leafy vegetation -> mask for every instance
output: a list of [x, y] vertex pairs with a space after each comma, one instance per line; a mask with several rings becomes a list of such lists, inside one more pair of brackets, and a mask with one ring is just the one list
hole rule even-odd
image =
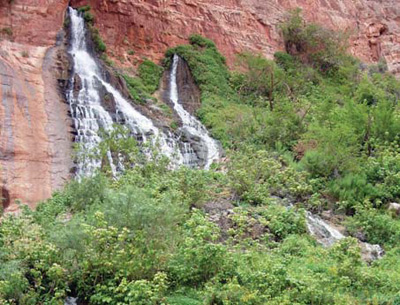
[[10, 37], [12, 37], [13, 33], [12, 28], [8, 27], [3, 27], [1, 30], [2, 33]]
[[125, 80], [131, 97], [133, 101], [140, 103], [146, 103], [146, 99], [152, 99], [152, 94], [158, 89], [161, 77], [163, 72], [163, 68], [157, 65], [149, 60], [145, 60], [138, 66], [138, 77], [133, 77], [126, 75], [127, 74], [122, 75]]
[[[88, 5], [80, 7], [76, 10], [81, 13], [88, 27], [94, 46], [96, 52], [100, 53], [104, 53], [107, 49], [106, 45], [102, 39], [98, 30], [94, 25], [95, 19], [95, 18], [91, 12], [90, 13], [91, 7]], [[68, 24], [63, 24], [67, 27], [69, 23], [68, 19]]]
[[[201, 91], [202, 105], [197, 114], [226, 148], [227, 160], [210, 171], [182, 168], [171, 170], [167, 159], [160, 154], [157, 147], [149, 147], [146, 157], [135, 142], [122, 128], [106, 134], [94, 157], [104, 159], [108, 151], [121, 156], [126, 170], [116, 181], [106, 163], [94, 177], [72, 182], [34, 210], [24, 209], [19, 216], [5, 215], [0, 224], [0, 304], [63, 304], [66, 295], [72, 295], [89, 304], [210, 305], [347, 304], [400, 305], [400, 220], [387, 210], [387, 204], [400, 200], [400, 130], [399, 111], [400, 83], [382, 67], [362, 68], [356, 60], [348, 57], [342, 44], [342, 36], [303, 21], [299, 12], [295, 11], [282, 26], [288, 52], [276, 52], [274, 61], [246, 53], [239, 56], [235, 71], [229, 71], [223, 58], [212, 41], [197, 35], [190, 37], [190, 44], [173, 48], [166, 53], [165, 66], [169, 65], [173, 54], [178, 54], [187, 62]], [[328, 209], [342, 220], [349, 236], [326, 249], [307, 234], [305, 208], [317, 212]], [[133, 99], [139, 102], [156, 90], [162, 69], [146, 60], [139, 69], [139, 77], [125, 77]], [[355, 237], [382, 245], [387, 253], [383, 258], [372, 263], [363, 261], [359, 243]]]
[[161, 77], [163, 72], [163, 68], [157, 65], [153, 62], [149, 60], [145, 60], [139, 65], [138, 72], [139, 72], [139, 76], [141, 79], [145, 87], [147, 92], [151, 94], [155, 92], [158, 88]]

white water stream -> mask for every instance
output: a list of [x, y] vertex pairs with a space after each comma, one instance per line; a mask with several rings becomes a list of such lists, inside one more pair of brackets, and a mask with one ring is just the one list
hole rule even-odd
[[[338, 241], [346, 237], [337, 229], [320, 218], [320, 217], [309, 212], [306, 212], [307, 228], [311, 235], [315, 237], [317, 241], [327, 248], [331, 246]], [[375, 244], [371, 244], [364, 242], [360, 242], [362, 253], [365, 257], [365, 259], [370, 261], [381, 258], [384, 254], [384, 251], [380, 245]]]
[[[173, 60], [170, 78], [170, 99], [173, 104], [175, 110], [182, 122], [183, 128], [191, 135], [199, 138], [201, 142], [202, 146], [206, 148], [206, 155], [204, 168], [209, 169], [212, 163], [220, 159], [220, 150], [217, 141], [211, 138], [205, 126], [193, 116], [188, 112], [184, 109], [180, 102], [179, 97], [177, 81], [177, 75], [178, 65], [180, 60], [179, 56], [175, 54]], [[183, 151], [184, 164], [191, 164], [194, 152], [192, 148], [186, 142]]]
[[346, 237], [341, 233], [341, 232], [324, 221], [320, 217], [309, 212], [306, 212], [307, 227], [311, 235], [317, 238], [318, 241], [325, 246], [331, 246], [337, 241]]
[[[101, 74], [99, 66], [88, 51], [86, 40], [86, 31], [84, 19], [76, 10], [69, 8], [69, 12], [71, 21], [71, 48], [69, 52], [73, 58], [74, 70], [74, 74], [71, 79], [72, 85], [68, 95], [68, 99], [72, 116], [77, 134], [75, 140], [82, 145], [84, 151], [93, 151], [101, 141], [100, 130], [110, 131], [114, 123], [110, 113], [101, 105], [101, 98], [99, 94], [99, 86], [103, 86], [114, 97], [116, 106], [116, 115], [123, 118], [124, 123], [136, 137], [147, 141], [150, 136], [152, 142], [157, 144], [161, 153], [169, 157], [175, 164], [179, 164], [183, 163], [183, 158], [178, 148], [178, 144], [173, 137], [168, 137], [157, 128], [154, 125], [151, 120], [145, 117], [139, 112], [110, 84], [104, 80]], [[93, 158], [87, 158], [77, 162], [77, 178], [92, 175], [95, 170], [101, 166], [101, 160], [97, 160]], [[74, 95], [74, 86], [75, 74], [79, 75], [82, 87], [76, 97]], [[108, 158], [113, 171], [115, 171], [114, 161], [112, 159], [111, 153], [108, 153]]]

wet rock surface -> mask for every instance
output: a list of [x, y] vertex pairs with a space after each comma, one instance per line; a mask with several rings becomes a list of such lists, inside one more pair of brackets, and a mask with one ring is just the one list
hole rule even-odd
[[393, 203], [389, 203], [388, 209], [391, 213], [397, 217], [399, 217], [400, 219], [400, 205], [399, 203], [391, 202]]
[[[317, 215], [313, 214], [309, 212], [306, 212], [307, 226], [309, 233], [321, 244], [325, 247], [330, 247], [342, 239], [346, 237], [342, 232], [341, 228], [328, 221], [324, 220]], [[376, 244], [370, 244], [366, 242], [365, 236], [361, 232], [353, 237], [358, 238], [361, 251], [361, 258], [367, 262], [371, 262], [375, 260], [380, 259], [385, 253], [381, 246]]]
[[180, 101], [187, 112], [188, 111], [191, 115], [195, 115], [197, 109], [199, 109], [201, 105], [200, 95], [200, 91], [194, 80], [189, 67], [187, 63], [182, 59], [181, 59], [180, 63], [177, 69], [177, 80], [178, 92]]

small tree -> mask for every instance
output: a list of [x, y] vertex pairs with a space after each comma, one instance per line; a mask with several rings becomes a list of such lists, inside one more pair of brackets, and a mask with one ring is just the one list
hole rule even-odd
[[266, 98], [269, 104], [270, 111], [273, 111], [274, 107], [274, 95], [282, 83], [284, 76], [284, 71], [280, 68], [272, 61], [265, 58], [260, 55], [254, 55], [250, 53], [242, 53], [238, 55], [238, 61], [239, 69], [245, 71], [241, 74], [241, 78], [238, 89], [241, 94], [254, 94], [259, 98]]
[[348, 47], [348, 33], [340, 32], [335, 32], [312, 23], [306, 23], [301, 14], [301, 9], [297, 8], [290, 13], [286, 20], [281, 26], [283, 36], [286, 50], [289, 54], [299, 57], [301, 61], [308, 64], [312, 64], [322, 72], [329, 72], [333, 70], [337, 70], [347, 59], [346, 51]]

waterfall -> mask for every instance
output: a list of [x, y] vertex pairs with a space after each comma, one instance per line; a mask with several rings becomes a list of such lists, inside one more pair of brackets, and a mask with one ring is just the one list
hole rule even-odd
[[309, 212], [306, 212], [307, 227], [311, 235], [313, 235], [319, 242], [325, 246], [331, 246], [337, 241], [346, 237], [336, 229], [321, 219], [320, 217]]
[[[113, 124], [117, 122], [122, 123], [127, 126], [134, 136], [138, 139], [145, 141], [149, 139], [158, 145], [161, 153], [169, 157], [176, 164], [182, 164], [183, 158], [178, 149], [178, 144], [173, 137], [167, 137], [165, 134], [155, 127], [151, 120], [145, 117], [132, 106], [113, 86], [103, 79], [100, 67], [96, 62], [89, 52], [86, 41], [86, 32], [85, 23], [80, 13], [69, 7], [69, 11], [71, 22], [71, 46], [69, 52], [73, 59], [74, 72], [71, 78], [71, 87], [67, 95], [68, 100], [70, 105], [70, 109], [76, 131], [75, 141], [81, 144], [84, 151], [90, 151], [96, 148], [101, 141], [101, 130], [109, 131], [113, 128]], [[90, 175], [101, 166], [101, 160], [95, 160], [91, 158], [84, 160], [79, 160], [77, 164], [77, 177], [81, 177]], [[112, 96], [115, 101], [115, 113], [111, 114], [103, 107], [99, 90], [105, 91]], [[111, 153], [109, 151], [107, 156], [113, 171], [117, 170], [113, 160]], [[79, 93], [75, 90], [78, 86]]]
[[64, 303], [64, 305], [77, 305], [77, 300], [79, 299], [72, 297], [67, 297]]
[[[319, 243], [326, 247], [330, 247], [335, 243], [345, 237], [340, 231], [320, 218], [320, 217], [309, 212], [306, 212], [307, 227], [310, 234], [316, 238]], [[375, 244], [371, 244], [364, 242], [360, 242], [361, 250], [363, 258], [368, 261], [372, 261], [380, 258], [384, 255], [384, 251], [380, 245]]]
[[[180, 103], [177, 82], [177, 75], [178, 65], [180, 60], [179, 56], [175, 54], [173, 60], [170, 78], [170, 99], [173, 104], [174, 109], [180, 118], [183, 125], [182, 129], [192, 136], [200, 139], [201, 146], [206, 149], [206, 155], [204, 158], [204, 168], [209, 169], [212, 163], [219, 160], [220, 156], [220, 150], [217, 141], [211, 138], [206, 128], [194, 117], [190, 113], [186, 111]], [[189, 143], [184, 143], [183, 152], [184, 163], [191, 165], [195, 163], [194, 159], [198, 159], [193, 149]]]

